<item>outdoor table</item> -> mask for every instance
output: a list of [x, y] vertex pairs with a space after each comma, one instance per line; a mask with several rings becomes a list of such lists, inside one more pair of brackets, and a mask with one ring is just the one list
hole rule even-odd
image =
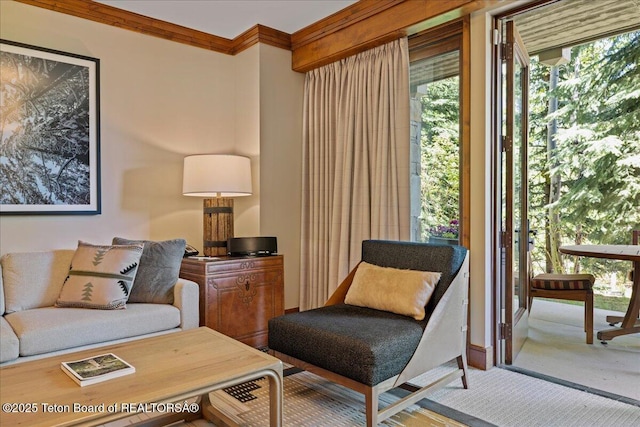
[[571, 245], [569, 246], [560, 246], [559, 251], [564, 254], [597, 258], [632, 261], [634, 270], [632, 292], [628, 308], [624, 317], [614, 316], [607, 316], [606, 321], [612, 325], [621, 321], [622, 326], [597, 332], [597, 337], [604, 344], [608, 341], [618, 336], [636, 333], [640, 333], [640, 322], [639, 318], [640, 308], [640, 245]]

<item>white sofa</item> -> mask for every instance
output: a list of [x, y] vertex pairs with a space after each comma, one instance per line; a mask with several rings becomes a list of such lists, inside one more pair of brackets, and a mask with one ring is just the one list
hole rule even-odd
[[127, 303], [125, 309], [110, 310], [56, 307], [55, 303], [60, 293], [74, 255], [75, 250], [55, 250], [42, 252], [4, 254], [0, 260], [0, 311], [2, 315], [0, 322], [0, 366], [28, 360], [166, 333], [199, 327], [199, 286], [190, 280], [178, 279], [173, 289], [173, 303]]

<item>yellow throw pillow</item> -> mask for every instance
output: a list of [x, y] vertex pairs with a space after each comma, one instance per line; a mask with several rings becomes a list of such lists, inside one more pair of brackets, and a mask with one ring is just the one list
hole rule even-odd
[[362, 261], [358, 266], [352, 283], [345, 298], [347, 304], [381, 310], [412, 317], [417, 320], [422, 320], [425, 316], [425, 307], [431, 296], [441, 276], [440, 272], [433, 272], [398, 269], [373, 265]]
[[57, 307], [67, 307], [109, 309], [118, 309], [125, 308], [139, 264], [143, 249], [143, 244], [110, 246], [104, 245], [93, 245], [80, 241], [72, 260], [68, 276], [64, 283], [56, 304]]

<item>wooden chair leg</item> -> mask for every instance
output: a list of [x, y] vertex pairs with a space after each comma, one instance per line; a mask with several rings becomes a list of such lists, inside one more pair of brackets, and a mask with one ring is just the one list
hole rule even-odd
[[378, 424], [378, 389], [371, 387], [366, 390], [365, 396], [365, 405], [366, 427], [376, 427]]
[[585, 300], [585, 319], [586, 341], [587, 344], [593, 344], [593, 324], [594, 300], [593, 291], [589, 290], [586, 295]]
[[459, 356], [456, 358], [458, 366], [458, 368], [463, 370], [463, 374], [461, 378], [462, 379], [463, 387], [464, 389], [468, 389], [468, 382], [469, 380], [467, 366], [466, 354], [464, 352], [463, 354]]

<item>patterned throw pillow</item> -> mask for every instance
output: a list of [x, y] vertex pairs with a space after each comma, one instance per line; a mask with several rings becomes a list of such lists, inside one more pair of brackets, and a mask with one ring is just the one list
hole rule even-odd
[[118, 309], [125, 308], [138, 268], [143, 249], [143, 244], [110, 246], [106, 245], [93, 245], [79, 240], [77, 249], [73, 257], [68, 276], [64, 283], [56, 304], [57, 307], [69, 307], [107, 309]]

